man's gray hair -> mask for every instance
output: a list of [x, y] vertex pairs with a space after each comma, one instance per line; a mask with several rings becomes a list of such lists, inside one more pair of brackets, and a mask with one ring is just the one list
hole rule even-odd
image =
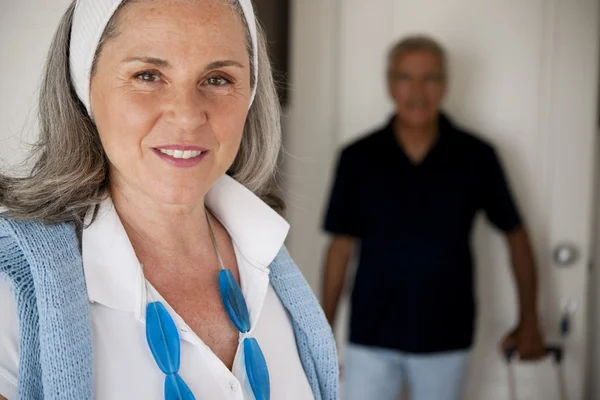
[[[109, 193], [108, 159], [101, 144], [97, 128], [76, 94], [71, 81], [69, 65], [69, 49], [71, 26], [76, 2], [74, 0], [61, 21], [50, 48], [46, 63], [39, 101], [39, 138], [29, 156], [35, 165], [26, 177], [16, 177], [0, 173], [0, 206], [5, 207], [11, 216], [18, 219], [37, 220], [47, 223], [74, 221], [81, 224], [88, 209], [99, 204]], [[251, 81], [252, 85], [257, 85], [257, 93], [247, 118], [240, 148], [228, 174], [247, 187], [277, 211], [283, 211], [283, 205], [276, 180], [276, 172], [281, 149], [280, 105], [270, 64], [264, 31], [258, 26], [258, 57], [259, 61], [258, 82]], [[134, 0], [126, 0], [107, 25], [96, 54], [97, 59], [103, 44], [115, 31], [120, 12], [125, 5]], [[245, 18], [237, 0], [222, 0], [232, 5], [245, 24]], [[249, 30], [246, 23], [246, 44], [253, 60]]]
[[413, 35], [403, 38], [394, 44], [393, 44], [388, 53], [388, 72], [392, 71], [396, 60], [398, 56], [405, 52], [418, 51], [425, 51], [430, 52], [438, 56], [441, 61], [445, 77], [447, 73], [447, 58], [446, 51], [440, 43], [431, 37], [424, 35]]

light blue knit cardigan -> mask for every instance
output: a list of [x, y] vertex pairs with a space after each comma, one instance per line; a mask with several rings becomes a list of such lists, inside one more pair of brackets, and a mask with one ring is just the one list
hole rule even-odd
[[[12, 283], [17, 303], [20, 322], [20, 355], [18, 395], [21, 400], [89, 400], [93, 398], [92, 346], [90, 309], [83, 271], [78, 238], [73, 224], [44, 225], [38, 222], [17, 221], [0, 215], [0, 274]], [[271, 283], [291, 317], [301, 360], [316, 400], [338, 400], [338, 364], [335, 345], [331, 330], [318, 303], [311, 290], [284, 247], [270, 266]]]

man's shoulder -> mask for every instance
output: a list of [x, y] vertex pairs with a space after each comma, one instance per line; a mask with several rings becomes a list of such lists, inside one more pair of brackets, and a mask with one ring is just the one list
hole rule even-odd
[[388, 132], [387, 125], [362, 134], [347, 144], [342, 150], [342, 156], [346, 158], [351, 158], [353, 159], [368, 154], [379, 151], [383, 140]]
[[475, 154], [484, 155], [489, 155], [494, 152], [494, 146], [479, 133], [468, 130], [460, 126], [453, 125], [452, 137], [455, 145], [459, 147], [462, 151]]

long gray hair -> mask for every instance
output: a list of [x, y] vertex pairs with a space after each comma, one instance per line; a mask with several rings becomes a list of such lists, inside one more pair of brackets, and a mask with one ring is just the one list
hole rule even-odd
[[[7, 208], [10, 216], [17, 219], [39, 220], [49, 224], [71, 221], [81, 224], [86, 213], [90, 207], [98, 205], [109, 193], [108, 159], [102, 147], [97, 129], [77, 95], [71, 81], [69, 65], [69, 48], [71, 28], [75, 6], [75, 0], [63, 16], [51, 45], [46, 63], [39, 99], [39, 138], [28, 156], [34, 166], [26, 177], [17, 177], [0, 174], [0, 205]], [[228, 173], [279, 212], [283, 211], [283, 205], [276, 180], [276, 171], [281, 148], [280, 106], [269, 60], [264, 31], [258, 26], [258, 58], [259, 62], [257, 94], [248, 114], [239, 151]], [[120, 13], [125, 5], [134, 0], [125, 0], [108, 23], [96, 52], [96, 62], [103, 44], [115, 34]], [[245, 18], [237, 0], [226, 0], [240, 15], [245, 24]], [[252, 47], [249, 31], [246, 23], [246, 41], [252, 63]]]

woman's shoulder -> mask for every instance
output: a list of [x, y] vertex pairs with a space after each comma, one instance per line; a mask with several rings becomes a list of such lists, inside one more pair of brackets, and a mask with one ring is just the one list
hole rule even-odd
[[0, 395], [10, 399], [16, 397], [19, 357], [19, 325], [17, 309], [17, 305], [9, 282], [3, 278], [0, 273], [0, 321], [3, 321], [0, 325]]
[[4, 207], [0, 206], [0, 236], [1, 236], [6, 228], [6, 222], [10, 219], [8, 211], [8, 209]]
[[43, 260], [50, 260], [54, 263], [60, 263], [65, 271], [70, 271], [66, 267], [71, 264], [76, 268], [77, 255], [80, 255], [79, 242], [74, 224], [66, 223], [51, 225], [35, 220], [20, 220], [11, 217], [3, 212], [0, 216], [0, 275], [9, 280], [19, 277], [30, 276], [34, 269], [40, 271], [44, 264]]
[[300, 318], [300, 314], [313, 314], [319, 323], [322, 310], [312, 290], [301, 271], [293, 260], [285, 246], [284, 245], [270, 266], [270, 277], [271, 283], [277, 293], [285, 306], [291, 314], [292, 319]]
[[0, 208], [0, 271], [2, 268], [2, 261], [9, 262], [12, 258], [11, 256], [16, 254], [20, 251], [18, 247], [16, 238], [14, 234], [14, 230], [11, 225], [14, 220], [8, 214], [6, 209]]
[[50, 243], [56, 240], [60, 240], [64, 243], [64, 239], [71, 239], [71, 242], [77, 241], [77, 232], [75, 223], [71, 222], [49, 223], [39, 220], [29, 220], [14, 218], [4, 209], [0, 207], [0, 251], [2, 251], [2, 242], [16, 242], [27, 245], [28, 244], [38, 242]]
[[293, 285], [308, 286], [303, 274], [293, 259], [285, 245], [283, 245], [269, 267], [271, 280], [276, 288], [280, 285], [287, 286], [291, 284]]

